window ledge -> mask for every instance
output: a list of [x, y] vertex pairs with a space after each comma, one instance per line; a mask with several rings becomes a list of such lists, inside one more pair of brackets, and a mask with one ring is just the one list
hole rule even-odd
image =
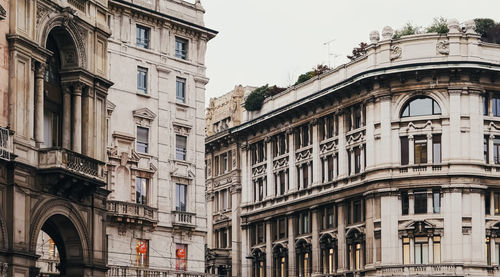
[[136, 94], [141, 97], [147, 98], [151, 98], [151, 95], [150, 94], [137, 91], [136, 90]]
[[171, 102], [177, 105], [178, 106], [185, 108], [191, 108], [191, 106], [189, 104], [176, 101], [173, 101], [175, 102]]
[[190, 65], [195, 65], [195, 64], [192, 60], [188, 59], [185, 59], [179, 58], [174, 55], [170, 57], [172, 60], [176, 61]]

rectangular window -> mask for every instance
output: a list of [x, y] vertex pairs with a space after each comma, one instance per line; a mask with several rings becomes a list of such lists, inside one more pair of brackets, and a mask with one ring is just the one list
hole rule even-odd
[[362, 221], [362, 204], [361, 200], [358, 200], [353, 202], [353, 223], [357, 223]]
[[228, 232], [226, 228], [223, 228], [221, 231], [221, 248], [227, 248], [227, 240]]
[[495, 137], [493, 141], [493, 147], [494, 163], [496, 164], [500, 164], [500, 138], [496, 137]]
[[187, 49], [188, 41], [185, 39], [180, 38], [176, 37], [175, 40], [175, 57], [186, 60], [187, 58]]
[[186, 202], [187, 204], [186, 197], [186, 192], [187, 186], [183, 184], [176, 184], [176, 211], [180, 211], [185, 212], [186, 210]]
[[148, 135], [149, 130], [146, 128], [141, 127], [137, 127], [137, 139], [136, 146], [137, 152], [144, 153], [148, 153], [148, 141], [149, 133]]
[[488, 116], [488, 110], [489, 104], [488, 106], [489, 102], [488, 104], [489, 100], [489, 99], [486, 95], [482, 97], [483, 101], [483, 115]]
[[136, 46], [144, 48], [149, 48], [149, 37], [150, 29], [146, 27], [138, 25], [136, 25]]
[[414, 163], [417, 164], [423, 164], [427, 163], [427, 140], [426, 136], [415, 136], [414, 147]]
[[301, 214], [301, 234], [306, 234], [310, 232], [309, 227], [309, 215], [306, 211], [306, 213]]
[[219, 156], [216, 156], [214, 159], [215, 171], [214, 169], [215, 176], [218, 176], [220, 174], [219, 171]]
[[221, 193], [221, 207], [223, 211], [225, 211], [229, 209], [228, 192], [228, 190], [222, 190]]
[[285, 182], [285, 171], [280, 171], [279, 174], [280, 191], [280, 193], [279, 191], [280, 195], [283, 195], [284, 194], [286, 189], [285, 186], [286, 185]]
[[176, 135], [176, 159], [179, 160], [186, 160], [186, 153], [187, 137], [179, 135]]
[[410, 238], [408, 237], [404, 237], [403, 240], [403, 264], [408, 265], [406, 264], [410, 264]]
[[334, 176], [334, 157], [332, 156], [328, 156], [327, 160], [328, 172], [328, 181], [332, 181]]
[[441, 248], [440, 241], [441, 243], [440, 236], [434, 236], [433, 239], [433, 255], [434, 259], [433, 263], [436, 264], [440, 264], [441, 262]]
[[490, 191], [486, 191], [485, 194], [485, 213], [486, 215], [490, 215], [491, 211], [490, 212], [491, 206], [491, 193]]
[[434, 189], [433, 192], [433, 212], [436, 213], [440, 213], [440, 209], [441, 205], [440, 200], [440, 191], [438, 189]]
[[425, 191], [416, 191], [418, 190], [414, 191], [414, 213], [417, 214], [427, 213], [427, 192]]
[[184, 244], [176, 244], [176, 270], [186, 271], [187, 269], [188, 245]]
[[429, 252], [428, 243], [428, 238], [426, 237], [415, 237], [414, 250], [415, 264], [428, 264], [428, 256]]
[[149, 264], [149, 242], [148, 240], [136, 239], [136, 266], [143, 267], [147, 267]]
[[401, 142], [401, 165], [408, 165], [409, 163], [409, 144], [408, 137], [402, 137], [400, 138]]
[[360, 173], [361, 167], [361, 148], [359, 147], [355, 147], [354, 150], [354, 154], [355, 170], [355, 174]]
[[492, 99], [492, 108], [493, 116], [500, 116], [500, 98], [495, 97], [493, 98]]
[[409, 211], [409, 202], [408, 191], [402, 191], [401, 194], [402, 213], [402, 215], [408, 215]]
[[278, 227], [279, 239], [282, 239], [286, 237], [286, 226], [287, 228], [286, 219], [284, 218], [282, 218], [278, 220]]
[[186, 86], [186, 79], [177, 77], [176, 80], [176, 98], [177, 102], [181, 103], [185, 103], [186, 101], [186, 92], [185, 94]]
[[136, 203], [145, 205], [148, 204], [147, 198], [148, 192], [148, 179], [139, 177], [136, 177]]
[[227, 153], [223, 153], [225, 154], [222, 154], [222, 160], [221, 158], [222, 166], [222, 172], [224, 173], [228, 172], [228, 157]]
[[148, 69], [143, 67], [137, 67], [137, 90], [142, 93], [147, 94], [147, 81]]
[[440, 163], [442, 162], [441, 153], [441, 135], [433, 135], [432, 139], [433, 147], [433, 163]]
[[265, 234], [264, 227], [264, 223], [258, 223], [257, 226], [257, 244], [259, 244], [265, 242], [264, 238]]
[[484, 138], [484, 145], [483, 149], [484, 155], [484, 160], [487, 165], [489, 162], [489, 138], [490, 137], [486, 136]]
[[495, 215], [499, 215], [500, 213], [500, 192], [494, 192], [494, 211]]

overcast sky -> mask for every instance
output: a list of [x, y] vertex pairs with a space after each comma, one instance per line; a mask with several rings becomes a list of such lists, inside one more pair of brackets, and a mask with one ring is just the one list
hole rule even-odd
[[[384, 26], [390, 26], [394, 29], [398, 29], [408, 22], [424, 27], [430, 25], [435, 17], [456, 18], [460, 22], [479, 17], [488, 17], [500, 22], [500, 0], [494, 0], [359, 0], [355, 1], [337, 0], [201, 0], [205, 10], [205, 25], [220, 32], [208, 45], [206, 58], [207, 76], [211, 79], [206, 88], [206, 105], [211, 97], [216, 97], [232, 90], [236, 84], [259, 86], [266, 84], [275, 84], [285, 87], [294, 83], [298, 76], [318, 64], [328, 64], [328, 48], [324, 43], [333, 40], [330, 45], [330, 65], [337, 66], [346, 62], [346, 55], [351, 53], [353, 47], [363, 41], [369, 42], [369, 33], [373, 30], [381, 31]], [[334, 54], [341, 55], [334, 59]]]

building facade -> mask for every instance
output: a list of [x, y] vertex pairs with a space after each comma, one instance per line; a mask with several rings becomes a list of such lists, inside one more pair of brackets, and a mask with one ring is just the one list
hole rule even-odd
[[[500, 220], [499, 182], [500, 116], [500, 101], [498, 77], [500, 56], [498, 45], [482, 42], [474, 30], [474, 22], [467, 22], [462, 28], [456, 20], [449, 20], [447, 34], [424, 34], [392, 39], [393, 32], [390, 27], [383, 28], [381, 41], [378, 32], [372, 32], [366, 54], [351, 62], [266, 99], [260, 111], [243, 111], [242, 124], [207, 138], [207, 145], [219, 144], [231, 151], [234, 144], [239, 145], [238, 158], [241, 178], [232, 182], [241, 182], [241, 203], [231, 203], [239, 207], [241, 230], [241, 276], [499, 276], [500, 242], [497, 237]], [[207, 166], [214, 163], [216, 155], [207, 155]]]
[[208, 81], [205, 75], [205, 61], [206, 43], [218, 33], [203, 26], [204, 10], [199, 0], [193, 4], [178, 0], [147, 1], [109, 0], [110, 13], [109, 21], [112, 34], [109, 40], [109, 75], [115, 84], [110, 88], [107, 106], [109, 171], [108, 224], [106, 231], [108, 242], [108, 276], [147, 276], [186, 273], [194, 276], [204, 274], [205, 238], [207, 234], [207, 215], [205, 206], [203, 157], [204, 149], [204, 120], [205, 86]]
[[1, 276], [35, 276], [48, 273], [39, 263], [39, 257], [44, 255], [44, 249], [37, 244], [41, 241], [52, 241], [52, 247], [58, 249], [58, 265], [52, 269], [61, 276], [105, 276], [107, 258], [105, 228], [107, 190], [104, 189], [106, 182], [105, 106], [108, 88], [112, 85], [107, 76], [107, 40], [110, 34], [107, 22], [107, 0], [92, 1], [78, 0], [59, 1], [37, 0], [1, 1], [6, 13], [0, 12], [1, 18], [7, 17], [0, 25], [1, 36], [0, 41], [0, 92], [2, 103], [0, 117], [0, 255]]
[[221, 276], [241, 276], [241, 250], [240, 213], [241, 195], [240, 144], [230, 136], [228, 130], [233, 127], [241, 124], [243, 109], [242, 105], [245, 96], [256, 87], [243, 86], [239, 85], [232, 91], [210, 101], [206, 118], [206, 132], [207, 136], [205, 153], [206, 163], [206, 188], [208, 219], [208, 224], [206, 264], [207, 272]]

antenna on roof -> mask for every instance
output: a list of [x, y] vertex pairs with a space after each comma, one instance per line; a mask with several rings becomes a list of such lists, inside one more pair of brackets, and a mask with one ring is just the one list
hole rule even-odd
[[327, 52], [328, 58], [328, 66], [331, 67], [330, 65], [331, 59], [330, 61], [330, 57], [332, 54], [330, 52], [330, 44], [336, 40], [337, 39], [333, 39], [331, 40], [326, 42], [322, 45], [327, 45], [328, 49], [328, 54]]

